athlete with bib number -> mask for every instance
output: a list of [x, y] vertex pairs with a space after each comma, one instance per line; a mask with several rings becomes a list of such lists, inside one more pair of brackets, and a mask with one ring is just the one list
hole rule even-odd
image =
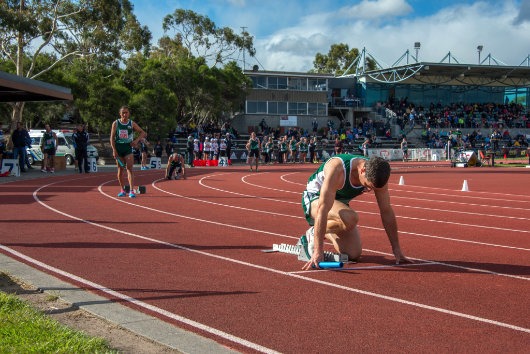
[[[117, 162], [118, 172], [117, 176], [121, 189], [121, 190], [117, 197], [126, 197], [125, 186], [123, 175], [126, 169], [127, 173], [127, 177], [130, 188], [129, 195], [130, 198], [135, 198], [134, 188], [133, 165], [134, 161], [133, 156], [133, 149], [137, 146], [138, 142], [146, 137], [145, 131], [139, 127], [137, 123], [133, 122], [130, 118], [130, 112], [128, 106], [122, 106], [120, 109], [120, 118], [113, 122], [110, 137], [110, 141], [113, 152], [113, 156]], [[135, 132], [137, 136], [135, 139]]]

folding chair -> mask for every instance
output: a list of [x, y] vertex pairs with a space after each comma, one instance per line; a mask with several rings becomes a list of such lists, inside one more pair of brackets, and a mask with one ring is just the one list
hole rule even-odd
[[487, 165], [491, 165], [490, 164], [491, 157], [488, 155], [487, 157], [482, 150], [479, 150], [480, 159], [483, 165], [484, 165], [485, 162]]

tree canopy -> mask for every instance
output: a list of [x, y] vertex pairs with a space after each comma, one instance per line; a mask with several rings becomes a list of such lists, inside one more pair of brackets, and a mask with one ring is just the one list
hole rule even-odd
[[[332, 44], [328, 53], [327, 54], [317, 53], [313, 62], [314, 67], [310, 72], [319, 73], [324, 73], [333, 74], [336, 76], [342, 75], [360, 54], [358, 48], [349, 48], [348, 44], [339, 43], [337, 44]], [[367, 65], [368, 69], [375, 69], [376, 65], [373, 59], [367, 58]]]
[[[133, 7], [129, 0], [7, 0], [0, 3], [0, 58], [13, 68], [13, 72], [20, 76], [41, 80], [46, 72], [54, 71], [49, 83], [63, 84], [58, 78], [57, 72], [64, 68], [64, 64], [70, 64], [78, 58], [91, 57], [107, 65], [118, 66], [124, 56], [132, 52], [148, 48], [151, 35], [147, 27], [141, 27], [133, 13]], [[21, 119], [24, 105], [21, 101], [12, 105], [12, 126]], [[39, 65], [43, 56], [52, 59], [46, 66]]]

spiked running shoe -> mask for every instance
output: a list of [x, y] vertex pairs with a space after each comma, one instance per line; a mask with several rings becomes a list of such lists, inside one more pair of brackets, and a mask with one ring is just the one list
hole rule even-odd
[[311, 227], [306, 231], [306, 234], [301, 236], [299, 241], [298, 244], [302, 246], [302, 250], [304, 254], [308, 261], [311, 257], [313, 252], [314, 242], [313, 240], [314, 236], [314, 229], [315, 228]]

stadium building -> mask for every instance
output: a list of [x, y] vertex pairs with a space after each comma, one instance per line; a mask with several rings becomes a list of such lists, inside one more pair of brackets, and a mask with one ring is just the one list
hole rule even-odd
[[[341, 77], [335, 77], [331, 75], [269, 71], [260, 71], [256, 65], [253, 70], [245, 70], [245, 74], [252, 80], [253, 86], [245, 102], [245, 112], [234, 119], [233, 126], [241, 132], [260, 131], [257, 126], [262, 122], [273, 128], [279, 127], [283, 132], [287, 127], [294, 126], [311, 131], [313, 122], [317, 121], [319, 127], [325, 127], [328, 121], [334, 121], [337, 127], [357, 127], [369, 120], [375, 125], [377, 135], [382, 135], [385, 126], [391, 126], [393, 136], [401, 134], [403, 129], [396, 124], [396, 113], [391, 108], [400, 102], [406, 102], [416, 107], [447, 106], [454, 104], [491, 104], [500, 105], [512, 103], [521, 104], [527, 113], [512, 127], [527, 130], [526, 134], [530, 133], [530, 123], [526, 120], [530, 98], [530, 55], [518, 66], [508, 66], [489, 55], [477, 64], [461, 64], [450, 52], [439, 62], [418, 62], [408, 51], [389, 68], [384, 68], [364, 49]], [[376, 70], [367, 70], [365, 65], [369, 57], [376, 63]], [[408, 63], [411, 56], [414, 62]]]

